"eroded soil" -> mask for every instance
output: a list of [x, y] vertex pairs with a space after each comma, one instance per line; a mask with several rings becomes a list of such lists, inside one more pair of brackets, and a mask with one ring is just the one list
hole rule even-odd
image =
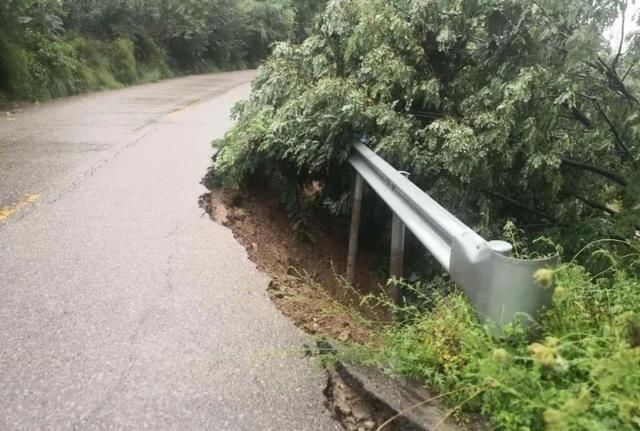
[[[247, 193], [218, 189], [203, 197], [202, 205], [215, 221], [229, 227], [238, 241], [244, 245], [251, 260], [271, 278], [269, 294], [278, 309], [307, 333], [318, 336], [318, 349], [310, 349], [310, 355], [321, 355], [333, 350], [332, 345], [322, 340], [328, 339], [332, 342], [376, 345], [380, 327], [386, 325], [390, 318], [388, 310], [363, 305], [361, 299], [368, 294], [380, 294], [384, 288], [385, 279], [375, 274], [375, 255], [364, 248], [359, 251], [356, 273], [355, 289], [348, 287], [341, 275], [345, 270], [348, 233], [333, 220], [319, 219], [311, 223], [309, 235], [314, 241], [300, 239], [294, 234], [286, 211], [276, 198], [261, 190]], [[348, 379], [330, 365], [327, 369], [326, 405], [347, 431], [394, 430], [412, 431], [420, 428], [405, 419], [394, 410], [361, 387], [359, 382]], [[466, 423], [483, 424], [479, 418], [473, 418]]]
[[279, 309], [309, 334], [324, 336], [343, 342], [367, 343], [374, 341], [372, 327], [388, 320], [386, 310], [361, 304], [363, 295], [380, 292], [385, 281], [373, 273], [375, 258], [364, 250], [359, 254], [355, 285], [357, 290], [350, 288], [341, 276], [344, 272], [348, 245], [341, 229], [325, 219], [312, 224], [309, 234], [314, 240], [302, 239], [292, 233], [290, 221], [277, 199], [266, 194], [243, 194], [237, 191], [215, 190], [206, 198], [209, 212], [214, 220], [230, 228], [239, 242], [244, 245], [250, 258], [259, 268], [270, 276], [269, 294]]
[[[326, 220], [315, 222], [310, 233], [314, 241], [300, 239], [292, 233], [290, 221], [277, 199], [264, 193], [242, 194], [236, 191], [218, 189], [203, 197], [202, 204], [214, 220], [230, 228], [239, 242], [244, 245], [251, 260], [272, 279], [268, 292], [276, 306], [306, 332], [319, 337], [318, 345], [330, 350], [332, 345], [320, 339], [326, 338], [339, 343], [377, 343], [375, 327], [388, 321], [387, 311], [360, 304], [363, 295], [379, 292], [384, 281], [373, 272], [375, 257], [364, 250], [359, 254], [355, 285], [357, 290], [349, 288], [341, 277], [346, 262], [347, 246], [344, 232]], [[325, 393], [327, 407], [348, 431], [365, 431], [382, 429], [388, 431], [408, 429], [402, 421], [395, 420], [384, 426], [397, 412], [374, 399], [352, 382], [348, 382], [329, 366]]]

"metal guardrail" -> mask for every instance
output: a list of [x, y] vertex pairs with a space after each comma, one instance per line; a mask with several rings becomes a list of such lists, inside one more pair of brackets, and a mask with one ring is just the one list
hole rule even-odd
[[[365, 181], [394, 212], [391, 246], [391, 276], [402, 277], [405, 228], [409, 229], [466, 293], [472, 302], [482, 320], [494, 322], [499, 328], [519, 317], [529, 321], [536, 319], [539, 310], [550, 303], [553, 292], [553, 288], [545, 289], [534, 282], [534, 273], [540, 269], [552, 267], [558, 264], [558, 257], [530, 260], [512, 258], [512, 245], [503, 241], [487, 241], [459, 220], [409, 180], [406, 173], [398, 171], [362, 143], [354, 143], [353, 153], [349, 161], [357, 172], [356, 176], [347, 272], [347, 280], [353, 281], [358, 242], [362, 200]], [[398, 292], [392, 292], [393, 299], [398, 300]]]

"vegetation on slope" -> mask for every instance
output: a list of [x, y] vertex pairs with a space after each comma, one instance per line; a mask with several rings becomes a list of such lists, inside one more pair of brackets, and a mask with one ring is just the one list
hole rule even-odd
[[518, 431], [546, 429], [552, 431], [581, 430], [637, 430], [640, 425], [640, 278], [638, 272], [640, 249], [634, 249], [635, 266], [614, 258], [606, 275], [594, 276], [576, 264], [566, 264], [555, 270], [556, 288], [553, 306], [542, 315], [534, 334], [517, 326], [507, 328], [505, 337], [497, 339], [491, 335], [491, 328], [480, 324], [472, 307], [465, 297], [456, 293], [447, 295], [433, 294], [434, 289], [442, 290], [443, 286], [404, 285], [405, 289], [411, 290], [427, 308], [404, 307], [400, 310], [407, 320], [386, 329], [384, 344], [360, 346], [348, 354], [347, 358], [379, 366], [389, 372], [419, 378], [440, 392], [452, 407], [451, 414], [456, 415], [461, 412], [483, 413], [497, 429]]
[[218, 181], [239, 185], [258, 172], [279, 178], [283, 190], [292, 197], [292, 191], [314, 180], [324, 183], [322, 202], [335, 212], [347, 211], [352, 173], [346, 163], [351, 142], [360, 133], [368, 134], [371, 146], [397, 168], [411, 172], [411, 179], [485, 236], [496, 238], [507, 220], [514, 220], [529, 233], [550, 235], [577, 250], [596, 237], [634, 238], [640, 216], [637, 167], [640, 148], [639, 71], [640, 43], [635, 39], [627, 49], [613, 50], [600, 35], [618, 14], [618, 1], [585, 0], [524, 2], [520, 1], [370, 0], [331, 1], [315, 32], [301, 44], [280, 43], [260, 72], [250, 100], [238, 107], [238, 125], [219, 144], [221, 150], [214, 168]]
[[100, 0], [11, 0], [0, 3], [0, 99], [42, 99], [160, 79], [176, 73], [254, 67], [267, 55], [274, 41], [302, 38], [316, 11], [303, 0], [268, 1], [264, 0]]

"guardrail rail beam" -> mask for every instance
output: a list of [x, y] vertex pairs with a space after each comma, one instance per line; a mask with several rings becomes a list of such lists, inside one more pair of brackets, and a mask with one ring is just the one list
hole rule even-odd
[[354, 144], [350, 163], [357, 171], [347, 270], [347, 280], [353, 282], [362, 203], [362, 191], [365, 183], [382, 198], [394, 213], [391, 260], [391, 275], [396, 277], [402, 274], [402, 253], [404, 249], [404, 228], [409, 229], [466, 293], [483, 321], [492, 321], [500, 331], [504, 325], [512, 322], [517, 318], [527, 323], [535, 320], [540, 309], [550, 303], [554, 288], [544, 289], [535, 283], [534, 275], [539, 269], [557, 266], [558, 256], [534, 260], [517, 259], [511, 256], [512, 245], [503, 241], [487, 241], [459, 220], [403, 175], [361, 142]]

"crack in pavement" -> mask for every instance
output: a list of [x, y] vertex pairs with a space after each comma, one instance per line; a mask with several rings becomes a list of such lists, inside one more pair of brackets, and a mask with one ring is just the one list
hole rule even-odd
[[[144, 331], [145, 325], [149, 322], [154, 311], [158, 309], [166, 297], [174, 288], [171, 278], [175, 270], [175, 262], [177, 251], [177, 242], [172, 242], [172, 248], [167, 257], [166, 265], [166, 269], [164, 273], [165, 283], [165, 287], [159, 291], [159, 294], [155, 296], [156, 300], [146, 308], [137, 321], [135, 328], [129, 338], [129, 345], [133, 348], [128, 356], [125, 367], [120, 374], [113, 386], [106, 391], [104, 397], [98, 402], [96, 406], [76, 421], [71, 427], [74, 430], [82, 429], [86, 428], [91, 421], [97, 419], [97, 415], [106, 408], [125, 385], [133, 369], [134, 363], [138, 355], [133, 347], [138, 343]], [[164, 236], [167, 241], [177, 237], [184, 224], [179, 222]], [[117, 407], [113, 406], [112, 410]]]
[[[134, 147], [150, 135], [156, 132], [158, 128], [153, 126], [164, 123], [168, 116], [182, 111], [188, 108], [205, 102], [243, 85], [247, 82], [241, 82], [239, 83], [228, 83], [215, 88], [194, 99], [190, 99], [173, 109], [162, 112], [155, 117], [147, 121], [132, 130], [134, 134], [141, 132], [148, 128], [148, 130], [130, 142], [121, 146], [111, 155], [95, 163], [86, 170], [70, 181], [70, 184], [62, 188], [60, 192], [52, 198], [43, 200], [39, 203], [49, 205], [57, 203], [67, 195], [75, 190], [85, 181], [93, 176], [97, 172], [118, 158], [128, 150]], [[10, 218], [16, 220], [21, 220], [33, 211], [38, 205], [33, 205], [23, 208]], [[0, 220], [0, 230], [6, 223], [7, 220]]]
[[[50, 199], [41, 200], [39, 204], [45, 204], [49, 205], [54, 204], [60, 201], [66, 196], [74, 191], [85, 181], [93, 176], [100, 170], [118, 158], [128, 150], [134, 147], [147, 137], [156, 131], [158, 129], [153, 129], [148, 131], [134, 140], [122, 146], [114, 153], [108, 157], [101, 160], [96, 163], [72, 180], [70, 184], [62, 189], [58, 194], [58, 195]], [[11, 218], [14, 220], [21, 220], [32, 212], [38, 205], [31, 205], [20, 210], [20, 213]], [[3, 222], [4, 223], [0, 223], [0, 230], [7, 224]], [[143, 127], [143, 128], [148, 126], [153, 123], [149, 123]]]

